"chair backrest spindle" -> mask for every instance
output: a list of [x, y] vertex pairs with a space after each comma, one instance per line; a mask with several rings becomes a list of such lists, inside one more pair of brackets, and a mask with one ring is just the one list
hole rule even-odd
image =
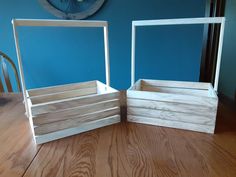
[[[21, 91], [20, 84], [20, 82], [17, 70], [15, 64], [13, 62], [7, 55], [0, 51], [0, 68], [2, 71], [3, 81], [0, 76], [0, 92], [13, 92], [13, 88], [11, 82], [6, 62], [8, 62], [11, 66], [14, 72], [15, 78], [16, 78], [17, 86], [18, 91]], [[6, 89], [4, 89], [4, 82], [6, 86]]]

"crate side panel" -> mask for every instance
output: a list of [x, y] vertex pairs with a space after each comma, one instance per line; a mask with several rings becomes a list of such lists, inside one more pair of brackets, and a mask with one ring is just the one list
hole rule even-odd
[[142, 85], [142, 91], [156, 92], [163, 93], [169, 93], [183, 95], [201, 96], [208, 97], [209, 93], [208, 94], [208, 90], [201, 89], [197, 89], [181, 88], [165, 87], [152, 86], [146, 85]]
[[211, 107], [216, 107], [218, 102], [217, 103], [217, 99], [213, 98], [203, 97], [198, 96], [182, 95], [166, 93], [149, 92], [145, 91], [136, 91], [128, 90], [127, 93], [127, 98], [140, 99], [147, 100], [151, 100], [167, 102], [180, 103], [186, 104], [199, 105]]
[[99, 94], [87, 96], [70, 99], [59, 102], [55, 102], [44, 104], [35, 105], [31, 107], [33, 117], [34, 116], [41, 114], [48, 113], [71, 108], [81, 106], [92, 104], [99, 102], [101, 102], [115, 99], [119, 99], [119, 92], [115, 92], [113, 93], [103, 94], [99, 95]]
[[33, 104], [38, 104], [50, 102], [55, 101], [66, 99], [77, 97], [90, 95], [98, 93], [96, 87], [90, 87], [92, 88], [79, 89], [67, 91], [50, 94], [44, 95], [39, 96], [31, 97], [30, 98]]
[[108, 117], [121, 114], [120, 113], [120, 108], [118, 107], [110, 109], [109, 109], [105, 111], [96, 112], [91, 114], [83, 115], [82, 116], [80, 115], [76, 116], [73, 118], [61, 121], [54, 122], [46, 124], [41, 125], [34, 128], [36, 137], [38, 135], [40, 135], [45, 134], [62, 130], [79, 126], [84, 123], [88, 123], [93, 121], [102, 119]]
[[33, 96], [38, 96], [50, 94], [60, 92], [68, 91], [72, 90], [83, 89], [87, 88], [96, 87], [96, 81], [91, 81], [87, 82], [77, 83], [61, 85], [56, 86], [48, 87], [33, 89], [28, 90], [28, 93], [30, 97]]
[[146, 109], [155, 110], [160, 110], [177, 112], [184, 113], [196, 114], [200, 115], [211, 114], [215, 113], [217, 111], [217, 107], [211, 106], [211, 107], [199, 105], [195, 105], [179, 103], [168, 102], [151, 100], [137, 99], [130, 98], [132, 99], [127, 98], [127, 107], [146, 108]]
[[195, 124], [208, 125], [214, 125], [215, 123], [215, 114], [211, 112], [212, 113], [206, 113], [206, 115], [199, 115], [188, 113], [184, 113], [169, 111], [160, 110], [148, 109], [142, 108], [128, 107], [127, 110], [128, 115], [131, 115], [145, 117], [149, 117], [154, 119], [158, 119], [165, 120], [182, 122]]
[[119, 99], [113, 99], [115, 100], [110, 100], [82, 106], [75, 107], [63, 110], [60, 110], [56, 112], [47, 113], [38, 115], [33, 118], [33, 121], [34, 125], [38, 126], [44, 124], [50, 123], [63, 120], [70, 119], [75, 117], [93, 113], [95, 112], [104, 111], [108, 109], [109, 109], [121, 106], [120, 105], [120, 103]]
[[159, 119], [150, 118], [138, 116], [128, 115], [127, 118], [129, 122], [141, 123], [144, 124], [160, 126], [174, 128], [186, 130], [196, 131], [198, 132], [209, 133], [213, 134], [214, 132], [215, 126], [213, 125], [203, 125], [197, 124], [187, 123], [176, 121], [165, 120]]
[[201, 89], [208, 90], [210, 83], [196, 82], [174, 81], [159, 80], [155, 80], [143, 79], [142, 81], [142, 85], [145, 85], [157, 87], [167, 87], [180, 88], [197, 89]]
[[99, 128], [107, 126], [121, 122], [120, 121], [120, 115], [117, 115], [113, 116], [99, 120], [87, 123], [82, 124], [77, 126], [77, 127], [66, 129], [59, 131], [43, 135], [37, 136], [35, 137], [37, 145], [38, 144], [40, 144], [63, 138], [66, 137], [78, 134], [84, 132]]

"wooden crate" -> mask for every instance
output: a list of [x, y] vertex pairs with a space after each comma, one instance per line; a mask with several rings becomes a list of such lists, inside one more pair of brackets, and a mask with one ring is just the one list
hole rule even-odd
[[79, 133], [86, 131], [120, 122], [120, 105], [119, 92], [116, 90], [98, 81], [89, 81], [91, 82], [78, 83], [38, 89], [27, 90], [27, 101], [29, 108], [29, 117], [35, 138], [36, 142], [39, 144]]
[[214, 133], [218, 102], [218, 98], [211, 84], [209, 83], [186, 82], [172, 81], [148, 80], [143, 79], [136, 82], [127, 92], [127, 117], [128, 121], [133, 122], [176, 128], [184, 129], [202, 132]]
[[[131, 87], [127, 92], [127, 117], [128, 121], [140, 123], [170, 127], [196, 131], [210, 133], [214, 133], [218, 101], [216, 93], [218, 86], [221, 57], [222, 49], [225, 18], [223, 17], [218, 17], [214, 18], [196, 18], [174, 19], [151, 20], [133, 21], [132, 24], [132, 47], [131, 70]], [[149, 80], [145, 79], [135, 82], [135, 55], [136, 33], [136, 28], [140, 26], [152, 26], [175, 25], [191, 25], [193, 24], [220, 24], [220, 32], [218, 50], [216, 68], [214, 86], [214, 90], [210, 83], [186, 82], [171, 81]]]
[[[41, 20], [21, 19], [17, 19], [12, 21], [17, 54], [24, 100], [26, 113], [29, 119], [33, 134], [37, 144], [43, 143], [69, 136], [97, 128], [103, 127], [109, 125], [120, 122], [120, 100], [118, 91], [110, 87], [110, 73], [109, 56], [108, 33], [108, 23], [104, 21], [55, 20]], [[51, 27], [70, 27], [103, 28], [104, 34], [105, 71], [106, 77], [106, 85], [98, 81], [93, 81], [57, 86], [27, 90], [25, 84], [22, 62], [19, 45], [17, 29], [18, 26], [28, 26]]]

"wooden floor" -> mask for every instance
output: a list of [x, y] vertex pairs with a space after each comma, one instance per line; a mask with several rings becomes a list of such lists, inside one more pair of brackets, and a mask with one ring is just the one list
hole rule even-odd
[[206, 134], [180, 130], [124, 122], [116, 125], [103, 128], [38, 146], [34, 145], [28, 121], [24, 114], [24, 107], [20, 96], [10, 96], [0, 97], [0, 177], [18, 177], [22, 176], [29, 177], [94, 177], [176, 177], [236, 177], [236, 115], [231, 114], [222, 104], [218, 113], [217, 130], [215, 135]]

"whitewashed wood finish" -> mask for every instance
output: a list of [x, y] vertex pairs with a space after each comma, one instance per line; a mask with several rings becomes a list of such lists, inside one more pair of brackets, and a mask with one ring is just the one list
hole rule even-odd
[[99, 81], [96, 81], [97, 85], [97, 93], [99, 94], [110, 93], [117, 92], [117, 90], [109, 86], [108, 86], [105, 84]]
[[208, 83], [199, 83], [172, 81], [148, 80], [140, 80], [136, 83], [127, 91], [127, 111], [128, 121], [142, 123], [178, 128], [197, 131], [209, 133], [213, 133], [214, 132], [216, 117], [218, 103], [218, 99], [212, 86]]
[[217, 99], [213, 98], [206, 97], [202, 96], [181, 95], [168, 93], [160, 93], [144, 91], [133, 91], [128, 90], [127, 93], [127, 97], [130, 98], [137, 99], [152, 100], [168, 102], [179, 103], [189, 104], [196, 105], [211, 107], [216, 107], [217, 105]]
[[140, 79], [136, 82], [134, 82], [136, 83], [132, 85], [128, 90], [142, 90], [141, 86], [142, 80]]
[[200, 132], [209, 133], [213, 134], [215, 129], [215, 126], [204, 125], [198, 124], [188, 123], [176, 121], [165, 120], [153, 118], [148, 118], [140, 116], [136, 116], [128, 115], [127, 118], [129, 122], [141, 123], [144, 124], [160, 126], [174, 128], [186, 130], [188, 130]]
[[[19, 67], [25, 106], [36, 142], [38, 143], [42, 143], [68, 136], [85, 131], [119, 122], [120, 120], [120, 109], [119, 92], [116, 90], [109, 87], [110, 83], [110, 64], [109, 51], [108, 28], [108, 23], [104, 21], [55, 20], [15, 19], [12, 22]], [[17, 26], [60, 27], [102, 27], [104, 32], [105, 71], [106, 77], [106, 85], [98, 81], [93, 81], [81, 83], [77, 83], [27, 90], [25, 85], [24, 74], [23, 70], [17, 31]]]
[[153, 26], [172, 25], [184, 25], [203, 24], [220, 24], [221, 26], [220, 31], [220, 35], [218, 49], [216, 65], [216, 71], [215, 76], [214, 87], [215, 91], [217, 91], [220, 71], [221, 58], [223, 42], [224, 33], [225, 19], [224, 17], [206, 17], [204, 18], [189, 18], [175, 19], [171, 19], [151, 20], [147, 20], [133, 21], [132, 24], [132, 37], [131, 56], [131, 87], [135, 82], [135, 57], [136, 37], [136, 27], [141, 26]]
[[215, 76], [214, 85], [214, 89], [217, 93], [218, 90], [219, 78], [220, 73], [221, 61], [222, 52], [223, 44], [224, 33], [225, 25], [225, 18], [223, 18], [221, 23], [220, 32], [219, 40], [218, 49], [217, 58], [216, 65]]
[[96, 87], [92, 87], [94, 88], [89, 88], [74, 90], [62, 92], [55, 93], [39, 96], [31, 97], [31, 100], [34, 106], [34, 104], [39, 104], [49, 102], [60, 100], [71, 98], [79, 97], [83, 96], [92, 95], [97, 93], [97, 91]]
[[79, 116], [89, 114], [96, 112], [102, 111], [120, 106], [120, 100], [116, 99], [112, 100], [110, 100], [102, 102], [95, 103], [82, 106], [75, 107], [67, 109], [59, 110], [55, 112], [52, 112], [41, 114], [34, 116], [33, 115], [33, 119], [34, 125], [38, 126], [44, 124], [50, 123], [63, 120], [70, 119], [74, 118], [79, 115]]
[[15, 23], [15, 26], [35, 26], [56, 27], [103, 27], [107, 26], [107, 21], [95, 21], [77, 20], [58, 20], [40, 19], [14, 19], [13, 18], [12, 23]]
[[73, 118], [69, 118], [65, 120], [53, 122], [34, 127], [35, 131], [35, 135], [38, 135], [45, 134], [61, 130], [65, 129], [79, 126], [80, 124], [87, 123], [92, 122], [90, 121], [100, 120], [104, 118], [109, 117], [120, 114], [120, 110], [119, 106], [114, 108], [97, 112], [94, 112], [90, 114], [82, 115], [79, 114], [74, 116]]
[[[96, 127], [95, 123], [98, 121], [99, 123], [98, 127], [101, 127], [102, 122], [103, 122], [105, 126], [110, 124], [109, 117], [113, 120], [115, 115], [115, 124], [117, 121], [117, 117], [120, 117], [120, 96], [117, 90], [113, 89], [106, 85], [96, 81], [96, 88], [92, 90], [97, 93], [92, 95], [79, 96], [71, 98], [70, 92], [78, 91], [78, 93], [82, 93], [80, 91], [85, 89], [80, 89], [69, 91], [65, 91], [61, 92], [55, 87], [50, 91], [58, 90], [58, 93], [63, 94], [63, 97], [59, 97], [55, 100], [43, 103], [37, 104], [29, 104], [30, 110], [30, 122], [32, 122], [33, 127], [33, 131], [37, 143], [42, 142], [47, 142], [46, 140], [51, 138], [52, 133], [56, 135], [53, 139], [57, 139], [61, 134], [68, 133], [68, 136], [72, 135], [75, 131], [80, 132], [85, 128], [75, 128], [85, 124], [88, 127]], [[44, 90], [42, 97], [38, 95], [32, 97], [33, 98], [41, 98], [45, 100], [45, 97], [55, 96], [55, 93], [50, 93]], [[72, 134], [69, 130], [73, 128]], [[29, 98], [27, 99], [31, 101], [31, 97], [27, 97]], [[64, 133], [56, 133], [61, 131]], [[100, 88], [103, 91], [99, 91]], [[104, 119], [106, 121], [101, 121]], [[89, 125], [91, 122], [91, 126]], [[40, 137], [43, 136], [44, 138]]]
[[128, 108], [130, 107], [141, 108], [145, 108], [151, 110], [160, 110], [176, 112], [183, 113], [187, 113], [200, 115], [204, 116], [208, 114], [211, 114], [217, 111], [217, 108], [214, 106], [211, 107], [207, 106], [198, 105], [179, 103], [170, 102], [160, 101], [151, 100], [137, 99], [132, 99], [128, 98], [127, 100], [127, 104]]
[[78, 134], [84, 132], [110, 125], [115, 124], [120, 122], [120, 115], [116, 115], [106, 118], [79, 125], [77, 127], [66, 129], [51, 133], [43, 135], [37, 136], [35, 136], [35, 140], [37, 144], [40, 144], [55, 140], [70, 136]]
[[204, 24], [221, 23], [224, 19], [224, 17], [204, 17], [202, 18], [184, 18], [172, 19], [168, 19], [150, 20], [144, 20], [134, 21], [132, 22], [134, 26], [152, 26], [169, 25], [181, 25], [198, 24]]
[[207, 96], [209, 95], [209, 91], [208, 90], [194, 89], [177, 88], [173, 87], [155, 87], [147, 85], [143, 85], [142, 89], [140, 90], [145, 91], [154, 92], [165, 93], [169, 93], [183, 95], [201, 96]]
[[32, 89], [27, 90], [28, 94], [27, 97], [31, 97], [38, 96], [55, 94], [67, 91], [77, 90], [79, 89], [94, 88], [96, 87], [97, 81], [87, 81], [89, 82], [75, 83], [68, 84], [53, 86], [40, 88]]
[[160, 87], [165, 87], [176, 88], [191, 89], [208, 90], [210, 85], [211, 85], [210, 83], [198, 82], [179, 81], [173, 81], [159, 80], [143, 79], [140, 80], [142, 86], [149, 85], [147, 86]]
[[[196, 113], [188, 113], [169, 111], [162, 110], [150, 109], [142, 108], [128, 107], [127, 112], [128, 115], [141, 116], [143, 117], [156, 118], [164, 120], [176, 121], [181, 122], [197, 124], [206, 125], [214, 125], [215, 121], [214, 116], [215, 118], [215, 112], [206, 112], [206, 114], [204, 115], [199, 115]], [[197, 109], [193, 110], [196, 111], [196, 110]]]
[[14, 38], [16, 49], [17, 58], [18, 62], [20, 78], [22, 90], [24, 101], [24, 103], [26, 111], [26, 114], [29, 118], [30, 112], [27, 101], [26, 87], [25, 82], [22, 61], [20, 49], [19, 43], [19, 39], [17, 31], [17, 26], [15, 22], [16, 21], [12, 21], [13, 29]]
[[69, 20], [51, 20], [31, 19], [13, 19], [12, 21], [14, 37], [15, 41], [16, 50], [18, 61], [19, 68], [20, 72], [20, 76], [23, 94], [26, 112], [29, 117], [29, 108], [27, 102], [27, 98], [25, 80], [23, 68], [22, 64], [22, 60], [19, 43], [19, 39], [17, 31], [17, 26], [32, 26], [47, 27], [51, 26], [58, 27], [90, 27], [94, 28], [103, 27], [104, 31], [104, 45], [105, 58], [106, 76], [106, 80], [108, 87], [110, 84], [110, 73], [109, 56], [108, 35], [108, 23], [105, 21], [89, 21], [73, 20], [67, 21]]
[[119, 92], [117, 92], [113, 93], [100, 94], [85, 96], [67, 99], [68, 100], [64, 99], [63, 101], [58, 101], [50, 102], [42, 104], [34, 105], [31, 107], [32, 113], [33, 116], [39, 114], [40, 114], [57, 111], [59, 110], [68, 109], [73, 107], [82, 106], [99, 102], [107, 101], [108, 100], [119, 99]]

